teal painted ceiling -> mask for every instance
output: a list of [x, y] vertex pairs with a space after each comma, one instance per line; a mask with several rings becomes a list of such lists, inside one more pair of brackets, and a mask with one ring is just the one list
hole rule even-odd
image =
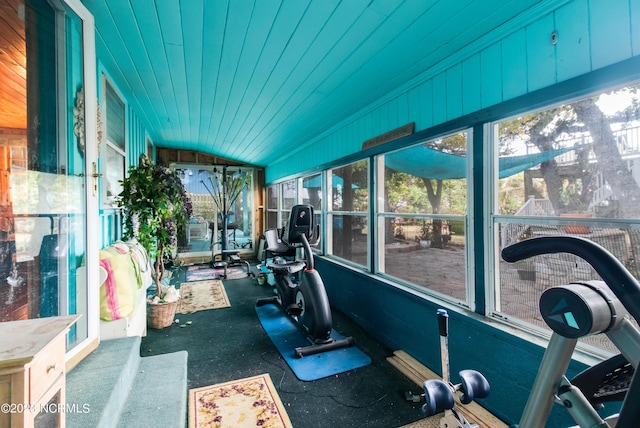
[[82, 0], [95, 17], [97, 54], [99, 61], [122, 94], [148, 128], [149, 133], [156, 146], [196, 150], [246, 163], [264, 166], [293, 151], [358, 111], [523, 13], [540, 1], [528, 0], [157, 0]]

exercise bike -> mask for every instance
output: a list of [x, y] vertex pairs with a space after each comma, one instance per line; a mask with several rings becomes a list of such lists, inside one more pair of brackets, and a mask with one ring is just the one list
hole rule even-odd
[[[313, 207], [309, 205], [297, 205], [292, 208], [287, 228], [280, 232], [276, 229], [265, 230], [266, 251], [273, 257], [272, 261], [267, 263], [267, 268], [274, 274], [276, 292], [275, 296], [258, 300], [255, 305], [276, 304], [301, 327], [306, 334], [311, 345], [295, 348], [296, 356], [301, 357], [352, 346], [356, 343], [352, 337], [336, 340], [331, 337], [332, 325], [332, 318], [330, 306], [323, 281], [319, 274], [314, 268], [314, 258], [311, 248], [319, 243], [319, 227], [314, 225]], [[301, 260], [296, 258], [297, 248], [302, 248], [304, 256]]]
[[[610, 427], [627, 428], [640, 426], [640, 379], [635, 370], [640, 359], [640, 333], [633, 323], [630, 317], [640, 321], [640, 284], [618, 260], [602, 246], [582, 238], [565, 236], [531, 238], [503, 249], [502, 256], [505, 261], [514, 262], [537, 255], [565, 252], [581, 257], [591, 265], [603, 280], [571, 283], [550, 288], [542, 293], [539, 306], [542, 317], [553, 332], [543, 358], [519, 424], [511, 427], [528, 428], [544, 427], [554, 403], [563, 405], [580, 427]], [[619, 354], [587, 369], [571, 380], [564, 376], [579, 338], [598, 333], [605, 333], [619, 350]], [[622, 401], [620, 412], [603, 419], [597, 412], [607, 402]]]

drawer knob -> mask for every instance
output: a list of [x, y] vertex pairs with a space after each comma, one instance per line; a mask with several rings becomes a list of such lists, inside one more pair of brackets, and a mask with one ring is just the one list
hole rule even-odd
[[49, 365], [46, 370], [47, 374], [48, 373], [53, 370], [56, 370], [57, 368], [57, 363], [52, 364], [54, 365]]

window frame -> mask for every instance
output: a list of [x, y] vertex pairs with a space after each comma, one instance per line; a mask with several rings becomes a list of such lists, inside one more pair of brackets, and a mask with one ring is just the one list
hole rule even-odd
[[[105, 120], [104, 118], [105, 130], [104, 135], [105, 149], [105, 153], [101, 156], [105, 159], [102, 165], [102, 174], [104, 178], [101, 194], [101, 204], [104, 209], [117, 208], [116, 195], [108, 196], [108, 186], [107, 177], [112, 174], [113, 164], [109, 164], [109, 151], [122, 159], [121, 171], [116, 171], [116, 179], [115, 190], [122, 189], [117, 181], [125, 178], [127, 174], [127, 105], [122, 96], [113, 83], [111, 83], [107, 77], [103, 74], [103, 98], [105, 106], [104, 110]], [[108, 91], [112, 90], [112, 97], [116, 98], [122, 104], [122, 128], [123, 142], [122, 147], [116, 142], [111, 141], [109, 137], [109, 118]]]
[[[551, 100], [546, 105], [542, 103], [528, 109], [521, 109], [517, 112], [483, 122], [483, 138], [485, 150], [489, 160], [485, 165], [483, 176], [484, 188], [488, 190], [484, 200], [484, 234], [485, 246], [494, 250], [487, 252], [485, 275], [485, 308], [487, 317], [510, 328], [514, 328], [530, 340], [548, 341], [551, 336], [551, 330], [528, 322], [524, 319], [503, 312], [500, 307], [501, 289], [500, 269], [499, 264], [501, 259], [500, 250], [502, 246], [500, 239], [500, 225], [512, 223], [523, 223], [532, 225], [555, 226], [566, 226], [582, 222], [579, 218], [564, 218], [559, 215], [537, 216], [515, 215], [500, 212], [498, 205], [499, 198], [498, 137], [500, 123], [527, 115], [532, 115], [564, 105], [569, 105], [586, 98], [596, 96], [627, 87], [637, 87], [640, 83], [637, 79], [632, 79], [622, 84], [603, 85], [577, 95], [558, 100]], [[640, 229], [640, 219], [626, 218], [601, 218], [593, 217], [582, 221], [603, 228], [619, 228]], [[613, 353], [583, 341], [587, 337], [580, 340], [576, 348], [578, 359], [586, 361], [590, 358], [609, 358]]]

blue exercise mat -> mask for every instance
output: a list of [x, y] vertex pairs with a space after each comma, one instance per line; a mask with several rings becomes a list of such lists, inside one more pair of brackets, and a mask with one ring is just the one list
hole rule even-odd
[[[312, 381], [368, 365], [372, 362], [370, 358], [355, 346], [320, 353], [299, 358], [295, 353], [295, 348], [309, 345], [309, 342], [301, 328], [292, 320], [275, 304], [267, 304], [262, 306], [256, 306], [257, 315], [265, 331], [298, 379], [302, 381]], [[345, 337], [333, 330], [331, 336], [334, 339], [341, 339]]]

